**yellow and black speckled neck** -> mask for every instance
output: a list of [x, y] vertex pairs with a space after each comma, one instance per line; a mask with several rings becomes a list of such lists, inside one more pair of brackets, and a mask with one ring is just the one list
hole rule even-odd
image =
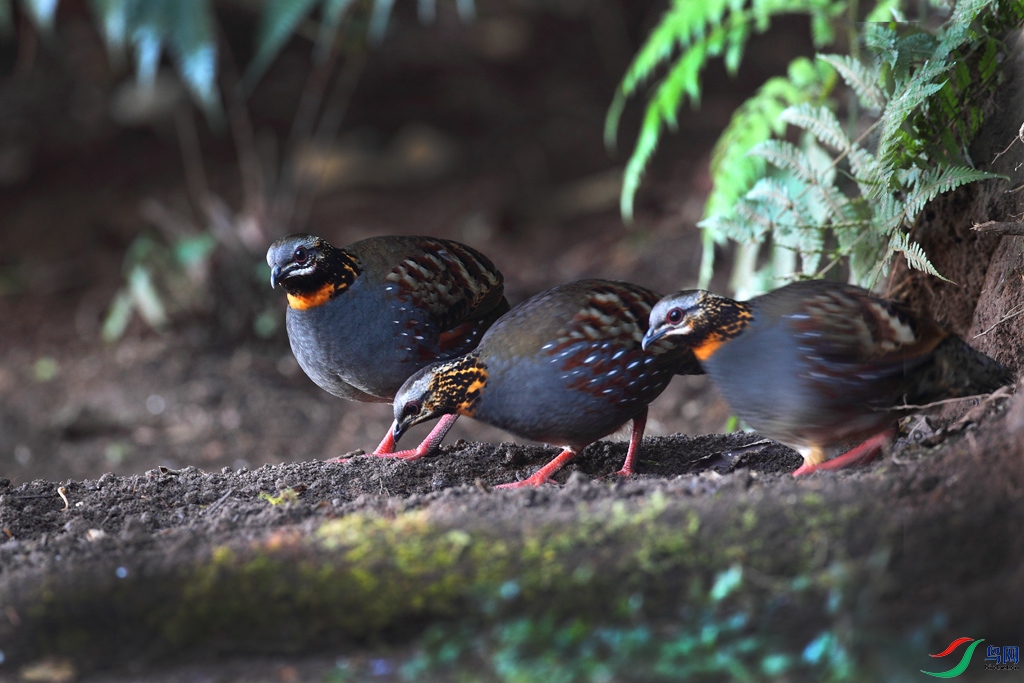
[[728, 298], [715, 296], [707, 298], [701, 305], [700, 324], [695, 326], [695, 341], [691, 347], [695, 356], [701, 361], [709, 359], [721, 345], [742, 333], [753, 321], [753, 307], [747, 302], [739, 302]]
[[482, 391], [486, 385], [488, 377], [488, 371], [486, 366], [474, 352], [451, 361], [434, 373], [429, 386], [429, 393], [435, 404], [432, 408], [444, 408], [444, 412], [452, 412], [459, 415], [473, 416]]
[[316, 268], [308, 274], [292, 277], [282, 283], [287, 295], [289, 306], [297, 310], [304, 310], [322, 305], [348, 289], [363, 270], [356, 256], [343, 249], [336, 249], [320, 239], [316, 246]]

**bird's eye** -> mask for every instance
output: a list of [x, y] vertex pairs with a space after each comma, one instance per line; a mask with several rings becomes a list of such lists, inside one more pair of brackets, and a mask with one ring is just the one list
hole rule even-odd
[[419, 414], [421, 410], [421, 403], [417, 401], [410, 401], [404, 405], [403, 410], [403, 417], [411, 417], [415, 416]]
[[309, 256], [307, 249], [300, 247], [295, 250], [293, 257], [293, 261], [298, 264], [304, 264], [308, 260]]
[[680, 308], [673, 308], [667, 313], [666, 319], [669, 323], [674, 324], [679, 324], [683, 320], [684, 316], [684, 311]]

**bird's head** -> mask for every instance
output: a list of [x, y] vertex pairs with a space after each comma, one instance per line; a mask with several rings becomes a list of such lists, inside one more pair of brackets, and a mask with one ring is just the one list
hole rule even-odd
[[335, 249], [329, 242], [317, 236], [301, 233], [295, 233], [276, 240], [267, 251], [267, 262], [271, 269], [271, 287], [280, 285], [288, 295], [289, 304], [292, 308], [302, 310], [320, 305], [346, 289], [360, 273], [359, 265], [355, 258], [344, 250]]
[[334, 248], [328, 242], [316, 236], [302, 233], [296, 233], [278, 239], [272, 244], [267, 253], [267, 262], [271, 269], [271, 284], [272, 288], [279, 284], [288, 291], [291, 287], [301, 287], [302, 282], [314, 280], [318, 269], [322, 267], [324, 260]]
[[749, 323], [752, 318], [752, 311], [749, 304], [713, 294], [704, 290], [687, 290], [674, 293], [663, 298], [652, 308], [649, 319], [649, 326], [641, 345], [646, 349], [656, 341], [664, 337], [675, 336], [688, 345], [699, 360], [707, 360], [721, 344], [738, 335]]
[[394, 416], [393, 436], [396, 441], [412, 426], [445, 414], [472, 416], [487, 381], [487, 369], [475, 354], [471, 353], [450, 361], [445, 361], [423, 368], [407, 379], [396, 395], [393, 406]]

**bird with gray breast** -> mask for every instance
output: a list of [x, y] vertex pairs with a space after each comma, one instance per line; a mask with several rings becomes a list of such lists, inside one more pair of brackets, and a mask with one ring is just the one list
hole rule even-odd
[[412, 425], [440, 416], [465, 415], [503, 429], [519, 437], [560, 445], [564, 451], [529, 478], [502, 487], [539, 486], [586, 446], [632, 422], [630, 445], [620, 475], [632, 474], [646, 421], [648, 404], [660, 395], [675, 374], [698, 374], [702, 370], [687, 346], [670, 339], [641, 348], [650, 310], [660, 296], [645, 287], [617, 281], [592, 279], [563, 284], [526, 300], [504, 315], [485, 333], [478, 347], [464, 356], [431, 365], [411, 376], [396, 395], [394, 404], [396, 440]]
[[[459, 357], [477, 346], [485, 330], [510, 307], [503, 295], [503, 277], [490, 260], [474, 249], [455, 241], [430, 237], [402, 236], [371, 237], [339, 249], [314, 234], [292, 234], [274, 241], [267, 253], [272, 287], [280, 286], [287, 295], [286, 325], [291, 348], [301, 368], [318, 386], [336, 396], [355, 401], [390, 402], [408, 377], [429, 363]], [[396, 452], [391, 429], [373, 454], [412, 460], [423, 456], [441, 441], [456, 418], [444, 419], [417, 449]]]
[[[987, 393], [1013, 381], [1013, 373], [927, 317], [899, 303], [876, 296], [859, 287], [826, 281], [799, 281], [741, 303], [703, 290], [682, 291], [665, 297], [654, 306], [644, 344], [650, 346], [675, 338], [690, 347], [735, 414], [756, 430], [798, 450], [806, 461], [793, 475], [873, 460], [892, 435], [895, 422], [915, 406], [943, 399]], [[827, 460], [834, 451], [859, 440], [864, 443], [837, 458]]]

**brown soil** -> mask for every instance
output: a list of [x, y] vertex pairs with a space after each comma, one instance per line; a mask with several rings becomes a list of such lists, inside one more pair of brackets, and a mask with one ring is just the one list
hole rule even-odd
[[[792, 479], [798, 455], [749, 433], [721, 434], [729, 413], [704, 378], [679, 378], [653, 406], [636, 477], [617, 478], [626, 443], [604, 441], [587, 449], [543, 490], [493, 491], [489, 487], [526, 476], [557, 453], [550, 447], [511, 444], [502, 432], [461, 419], [439, 454], [411, 464], [361, 456], [337, 466], [319, 460], [375, 445], [391, 421], [386, 406], [349, 404], [324, 394], [299, 372], [281, 329], [265, 340], [217, 318], [284, 305], [263, 285], [240, 284], [245, 306], [214, 300], [160, 334], [136, 320], [117, 344], [101, 344], [98, 326], [121, 280], [123, 252], [145, 225], [138, 206], [147, 197], [184, 205], [176, 143], [161, 131], [123, 131], [101, 123], [65, 136], [62, 149], [31, 148], [34, 172], [0, 196], [5, 229], [0, 241], [0, 572], [0, 680], [224, 681], [409, 680], [409, 663], [437, 655], [424, 679], [547, 680], [557, 670], [569, 680], [613, 680], [572, 668], [566, 632], [649, 627], [653, 643], [718, 628], [707, 651], [741, 662], [774, 653], [791, 657], [789, 680], [916, 680], [921, 669], [944, 670], [927, 657], [961, 635], [1019, 646], [1024, 586], [1024, 396], [951, 407], [938, 420], [909, 420], [891, 454], [865, 469]], [[608, 19], [611, 2], [592, 12], [542, 11], [495, 17], [494, 31], [527, 32], [530, 50], [497, 58], [456, 22], [429, 29], [399, 22], [393, 49], [371, 61], [345, 123], [353, 129], [369, 125], [386, 141], [408, 120], [429, 121], [455, 149], [453, 166], [427, 180], [335, 188], [314, 203], [309, 223], [336, 244], [391, 231], [461, 238], [490, 255], [506, 275], [512, 302], [561, 281], [588, 276], [621, 277], [667, 292], [695, 281], [708, 149], [729, 111], [806, 38], [805, 26], [789, 26], [771, 43], [756, 43], [739, 84], [712, 72], [703, 109], [683, 114], [678, 133], [667, 138], [641, 192], [636, 227], [624, 230], [604, 179], [622, 163], [603, 154], [600, 127], [617, 78], [654, 15], [637, 7]], [[976, 237], [963, 226], [1023, 209], [969, 188], [941, 201], [921, 228], [936, 266], [963, 288], [913, 282], [900, 287], [968, 339], [988, 329], [1021, 301], [1021, 237]], [[253, 113], [268, 131], [288, 120], [279, 103], [297, 99], [294, 71], [309, 52], [296, 45], [253, 98]], [[518, 654], [527, 663], [560, 652], [562, 669], [500, 669], [492, 652], [508, 652], [505, 627], [525, 615], [536, 632]], [[972, 343], [1020, 371], [1024, 316], [1006, 321]], [[230, 150], [208, 139], [211, 183], [229, 198], [238, 196]], [[92, 58], [47, 65], [57, 81], [103, 60], [73, 17], [63, 24]], [[673, 680], [673, 673], [638, 655], [635, 665], [611, 669], [614, 680]], [[705, 596], [731, 566], [743, 566], [743, 586], [723, 603]], [[809, 660], [807, 647], [825, 633], [848, 660]], [[983, 672], [979, 654], [964, 680], [1020, 681], [1014, 672]], [[452, 533], [466, 535], [469, 550], [454, 559], [437, 557]], [[515, 584], [523, 591], [498, 609], [487, 596]], [[1017, 132], [1012, 122], [986, 138], [1001, 149]], [[442, 645], [466, 641], [461, 656], [444, 665]], [[57, 125], [40, 116], [28, 124], [44, 140]], [[702, 680], [743, 679], [709, 664]], [[750, 615], [742, 627], [725, 627], [736, 614]], [[382, 576], [374, 591], [355, 585]], [[631, 110], [623, 130], [637, 127]]]

